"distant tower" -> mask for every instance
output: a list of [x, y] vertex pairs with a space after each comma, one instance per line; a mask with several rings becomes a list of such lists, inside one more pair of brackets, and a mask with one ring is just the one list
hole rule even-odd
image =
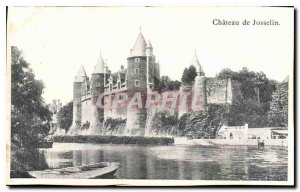
[[76, 74], [75, 80], [73, 84], [73, 120], [72, 125], [69, 131], [70, 134], [76, 134], [79, 129], [81, 125], [81, 97], [84, 93], [85, 94], [87, 82], [88, 82], [88, 78], [84, 69], [82, 65], [79, 70], [77, 76]]
[[[193, 88], [193, 99], [192, 106], [194, 103], [195, 108], [193, 108], [191, 109], [195, 112], [202, 112], [206, 111], [207, 104], [206, 85], [206, 79], [205, 74], [203, 70], [203, 67], [201, 66], [196, 53], [196, 49], [195, 52], [192, 62], [192, 65], [195, 66], [197, 74], [197, 76], [196, 76]], [[195, 98], [197, 102], [195, 104]]]
[[[146, 52], [147, 44], [141, 32], [140, 32], [134, 45], [130, 52], [130, 54], [127, 60], [128, 65], [127, 70], [127, 92], [128, 98], [132, 98], [136, 92], [141, 93], [143, 104], [143, 109], [133, 108], [128, 108], [127, 115], [127, 121], [125, 131], [125, 135], [132, 135], [143, 136], [145, 132], [145, 127], [147, 114], [147, 110], [144, 107], [147, 95], [148, 73], [147, 75], [148, 70], [147, 67], [149, 64], [149, 60], [147, 63], [148, 56], [147, 58]], [[148, 50], [150, 51], [150, 47]]]
[[101, 53], [100, 54], [97, 63], [94, 68], [91, 79], [91, 90], [90, 88], [91, 94], [91, 107], [90, 130], [90, 134], [101, 134], [101, 130], [104, 118], [104, 109], [97, 106], [97, 101], [102, 102], [103, 101], [98, 101], [98, 96], [103, 93], [104, 93], [104, 79], [105, 73], [104, 69], [105, 64], [103, 59]]
[[160, 78], [160, 69], [158, 61], [157, 63], [156, 60], [155, 55], [153, 53], [153, 47], [150, 41], [151, 40], [149, 40], [146, 47], [147, 67], [147, 73], [148, 91], [152, 90], [154, 89], [155, 79], [155, 78], [158, 79]]

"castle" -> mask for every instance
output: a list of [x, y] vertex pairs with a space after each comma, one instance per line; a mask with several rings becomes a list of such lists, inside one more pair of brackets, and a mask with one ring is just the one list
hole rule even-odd
[[[120, 103], [124, 100], [124, 95], [129, 98], [135, 97], [135, 93], [139, 93], [145, 105], [145, 98], [149, 97], [149, 93], [155, 92], [155, 79], [160, 79], [160, 65], [156, 60], [151, 42], [146, 43], [145, 39], [142, 33], [140, 32], [130, 53], [127, 59], [127, 69], [122, 64], [118, 72], [112, 73], [106, 63], [103, 59], [101, 53], [95, 66], [90, 80], [82, 65], [73, 84], [73, 121], [68, 133], [72, 135], [80, 134], [105, 135], [108, 131], [104, 124], [107, 119], [125, 119], [124, 126], [114, 135], [145, 136], [150, 136], [152, 116], [161, 109], [154, 108], [149, 109], [145, 108], [128, 108], [125, 106], [117, 108], [99, 108], [97, 103]], [[178, 103], [181, 103], [187, 92], [195, 93], [199, 96], [201, 101], [194, 110], [201, 111], [205, 111], [207, 103], [214, 103], [218, 104], [231, 103], [241, 96], [239, 85], [238, 83], [229, 79], [206, 78], [195, 51], [191, 64], [195, 66], [197, 70], [197, 75], [193, 84], [181, 85], [180, 91], [168, 93], [169, 97], [178, 97]], [[178, 109], [180, 116], [190, 110], [191, 101], [187, 101], [187, 108]], [[99, 95], [103, 96], [99, 102]]]

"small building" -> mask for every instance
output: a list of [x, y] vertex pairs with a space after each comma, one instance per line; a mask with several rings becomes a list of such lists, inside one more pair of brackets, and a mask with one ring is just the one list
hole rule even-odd
[[272, 128], [273, 129], [275, 128], [273, 127], [262, 127], [260, 128], [249, 128], [248, 131], [248, 139], [271, 139]]
[[229, 126], [223, 125], [220, 129], [217, 134], [217, 138], [220, 139], [233, 139], [237, 140], [246, 139], [248, 138], [248, 124], [243, 125], [245, 126]]
[[272, 130], [271, 134], [271, 138], [274, 139], [287, 139], [288, 137], [288, 131], [287, 129], [283, 129], [281, 130]]
[[220, 129], [217, 134], [217, 138], [220, 139], [231, 139], [235, 140], [256, 139], [260, 139], [264, 140], [273, 139], [286, 139], [288, 136], [288, 132], [287, 128], [271, 127], [251, 128], [248, 127], [248, 123], [243, 126], [229, 126], [223, 125]]

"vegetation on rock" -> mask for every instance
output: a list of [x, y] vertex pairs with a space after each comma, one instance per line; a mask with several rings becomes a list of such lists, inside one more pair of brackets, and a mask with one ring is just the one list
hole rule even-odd
[[178, 123], [178, 114], [177, 112], [173, 113], [171, 113], [168, 111], [160, 111], [156, 113], [155, 114], [152, 120], [151, 125], [152, 128], [150, 134], [155, 135], [153, 136], [160, 135], [172, 135], [175, 130]]
[[110, 118], [112, 117], [105, 119], [104, 124], [105, 133], [107, 134], [111, 134], [120, 132], [120, 131], [122, 132], [121, 128], [122, 129], [124, 129], [126, 124], [127, 119], [117, 118]]

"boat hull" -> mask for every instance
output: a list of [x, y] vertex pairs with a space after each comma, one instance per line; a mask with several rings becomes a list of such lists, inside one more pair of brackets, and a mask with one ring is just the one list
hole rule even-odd
[[116, 172], [119, 166], [119, 163], [115, 162], [107, 162], [103, 163], [86, 166], [74, 167], [59, 169], [51, 169], [39, 171], [30, 171], [28, 172], [32, 177], [42, 179], [91, 179], [108, 178], [112, 178]]

